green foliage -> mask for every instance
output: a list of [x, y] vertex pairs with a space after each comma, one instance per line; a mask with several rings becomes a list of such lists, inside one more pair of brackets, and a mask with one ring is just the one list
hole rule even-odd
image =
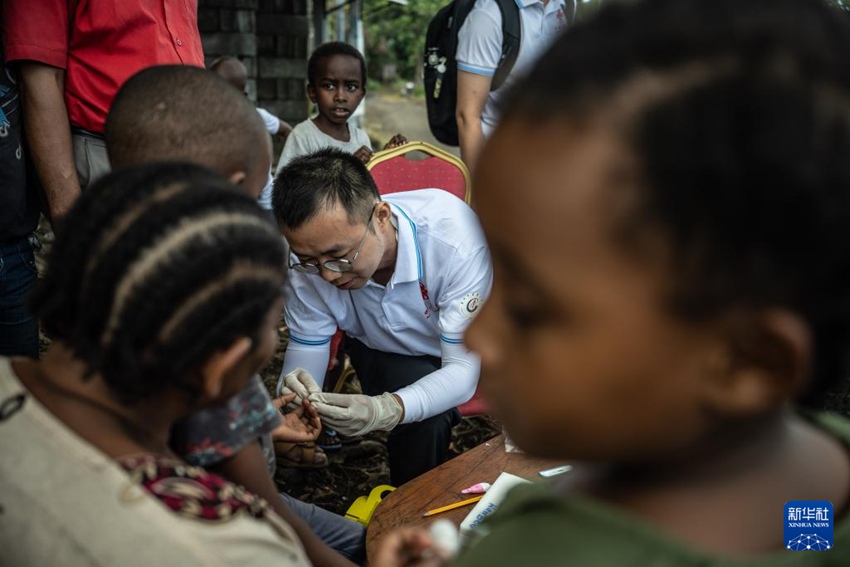
[[[427, 27], [431, 19], [440, 8], [448, 4], [451, 0], [409, 0], [407, 7], [384, 0], [363, 0], [363, 15], [366, 55], [370, 65], [370, 75], [377, 75], [376, 71], [387, 64], [396, 64], [398, 79], [420, 83], [421, 61]], [[590, 17], [606, 2], [623, 1], [628, 0], [576, 0], [578, 19]], [[850, 10], [850, 0], [826, 0], [830, 3], [846, 10]]]
[[448, 4], [450, 0], [410, 0], [407, 6], [390, 3], [386, 0], [363, 0], [363, 12], [364, 30], [367, 60], [372, 68], [393, 62], [397, 67], [398, 76], [405, 80], [418, 82], [427, 25], [439, 9]]
[[[406, 81], [414, 81], [419, 84], [421, 69], [421, 60], [424, 49], [425, 36], [428, 24], [439, 9], [448, 4], [452, 0], [410, 0], [406, 7], [383, 0], [363, 0], [363, 16], [366, 53], [370, 66], [370, 74], [375, 76], [377, 70], [387, 63], [396, 65], [398, 77]], [[579, 17], [594, 13], [602, 3], [602, 0], [577, 0]]]

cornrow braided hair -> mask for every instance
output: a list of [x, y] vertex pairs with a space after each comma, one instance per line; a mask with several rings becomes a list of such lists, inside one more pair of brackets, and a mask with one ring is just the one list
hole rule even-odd
[[270, 307], [282, 295], [284, 246], [276, 228], [266, 220], [253, 200], [207, 169], [192, 164], [162, 163], [120, 169], [99, 180], [81, 197], [60, 228], [46, 274], [33, 295], [32, 306], [50, 337], [65, 342], [88, 367], [89, 374], [100, 373], [122, 402], [130, 404], [174, 384], [193, 392], [185, 377], [214, 352], [228, 347], [241, 336], [255, 341]]

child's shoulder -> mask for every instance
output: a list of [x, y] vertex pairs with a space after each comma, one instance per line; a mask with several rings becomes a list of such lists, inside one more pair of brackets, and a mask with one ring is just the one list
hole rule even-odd
[[[522, 485], [512, 490], [496, 512], [477, 528], [453, 566], [491, 565], [497, 567], [524, 564], [617, 565], [621, 567], [637, 567], [651, 564], [656, 567], [832, 567], [842, 564], [833, 553], [807, 553], [791, 554], [783, 550], [756, 557], [748, 556], [737, 559], [700, 550], [676, 539], [655, 526], [614, 506], [580, 493], [566, 495], [558, 493], [548, 484]], [[817, 420], [830, 423], [824, 428], [830, 431], [840, 430], [842, 439], [850, 439], [850, 421], [839, 417], [819, 414]], [[850, 518], [836, 521], [834, 547], [850, 549]], [[777, 517], [777, 529], [781, 530], [783, 518]], [[777, 514], [782, 514], [781, 502]]]

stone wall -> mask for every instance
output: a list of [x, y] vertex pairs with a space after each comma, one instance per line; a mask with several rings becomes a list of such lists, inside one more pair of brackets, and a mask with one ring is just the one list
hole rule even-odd
[[308, 107], [305, 92], [307, 58], [311, 45], [310, 0], [198, 0], [198, 22], [207, 63], [222, 55], [237, 56], [248, 68], [249, 77], [248, 94], [257, 104], [293, 125], [307, 118]]

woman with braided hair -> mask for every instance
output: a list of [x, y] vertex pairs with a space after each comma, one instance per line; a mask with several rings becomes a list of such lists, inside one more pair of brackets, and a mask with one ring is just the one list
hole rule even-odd
[[[32, 307], [53, 341], [41, 361], [0, 358], [0, 483], [3, 487], [0, 520], [0, 563], [19, 565], [269, 565], [308, 565], [295, 533], [261, 499], [215, 475], [181, 461], [167, 447], [171, 425], [194, 410], [218, 403], [237, 393], [274, 352], [282, 303], [283, 243], [254, 201], [208, 170], [194, 165], [171, 163], [121, 169], [103, 178], [85, 193], [63, 223], [44, 278], [34, 293]], [[297, 415], [309, 427], [313, 421], [308, 408]]]

